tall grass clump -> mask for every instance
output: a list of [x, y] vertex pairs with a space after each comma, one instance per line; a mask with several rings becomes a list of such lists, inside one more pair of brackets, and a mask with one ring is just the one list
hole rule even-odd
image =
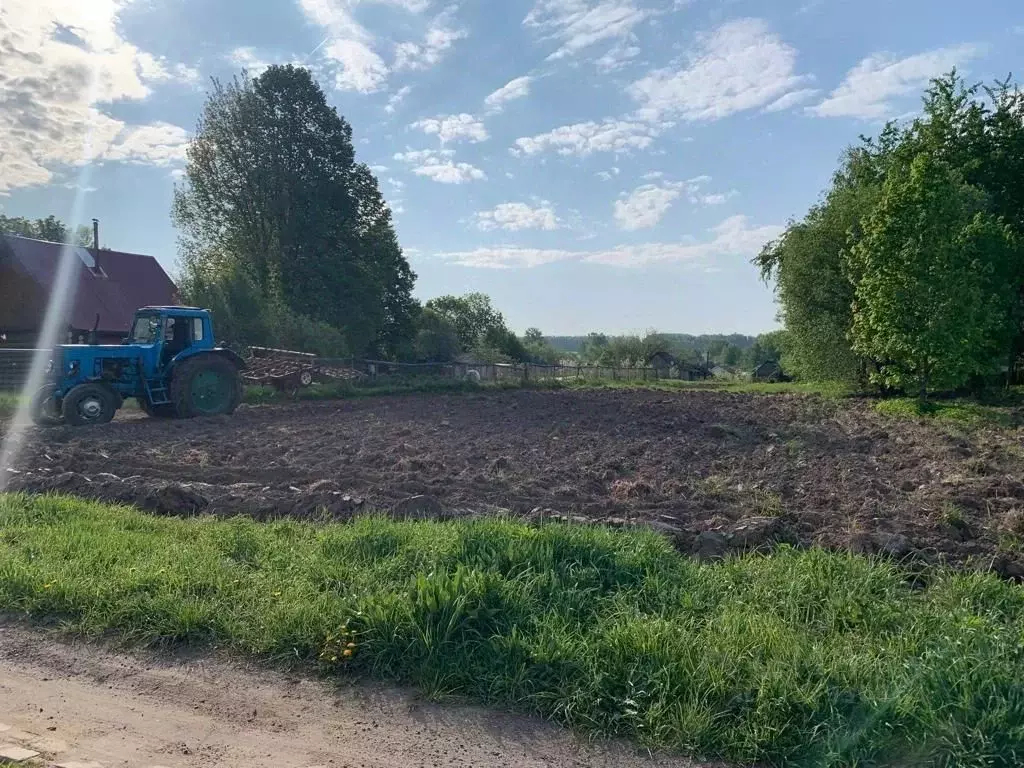
[[0, 610], [62, 625], [84, 635], [115, 632], [135, 642], [207, 644], [267, 658], [300, 659], [338, 674], [365, 674], [418, 687], [431, 695], [458, 695], [547, 717], [587, 733], [630, 737], [643, 745], [744, 764], [827, 766], [1016, 766], [1024, 762], [1024, 590], [987, 575], [934, 570], [923, 587], [890, 564], [841, 553], [789, 550], [704, 565], [679, 555], [655, 533], [554, 524], [533, 527], [503, 519], [413, 523], [366, 517], [347, 524], [159, 518], [128, 509], [61, 497], [0, 496]]

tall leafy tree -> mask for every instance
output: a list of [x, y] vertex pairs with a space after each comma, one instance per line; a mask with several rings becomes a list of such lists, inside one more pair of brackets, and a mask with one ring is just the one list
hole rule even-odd
[[854, 294], [851, 336], [855, 351], [880, 362], [872, 377], [883, 386], [917, 390], [923, 398], [930, 388], [947, 389], [962, 386], [971, 376], [988, 373], [998, 359], [1006, 360], [1014, 329], [1015, 287], [1009, 279], [1018, 268], [1020, 253], [1012, 230], [999, 219], [986, 212], [984, 193], [968, 184], [941, 159], [922, 152], [906, 166], [891, 169], [877, 207], [865, 220], [863, 237], [850, 249], [848, 257], [857, 280]]
[[534, 326], [526, 330], [522, 338], [522, 343], [525, 349], [527, 359], [534, 363], [548, 365], [556, 365], [562, 360], [562, 354], [550, 344], [539, 329]]
[[489, 297], [481, 293], [469, 293], [462, 296], [446, 295], [429, 300], [424, 306], [448, 320], [455, 329], [462, 349], [468, 351], [482, 342], [488, 334], [506, 328], [504, 318], [501, 312], [494, 308]]
[[890, 125], [877, 141], [865, 139], [860, 146], [848, 150], [823, 200], [812, 208], [802, 221], [792, 222], [780, 238], [766, 245], [756, 260], [766, 281], [774, 279], [783, 321], [788, 332], [784, 366], [800, 377], [813, 380], [855, 380], [864, 376], [866, 361], [851, 348], [848, 333], [852, 323], [853, 281], [848, 273], [844, 253], [860, 237], [861, 221], [872, 209], [879, 196], [887, 165], [898, 142], [897, 130]]
[[[934, 81], [925, 94], [922, 116], [905, 126], [888, 125], [876, 139], [865, 138], [845, 154], [843, 164], [822, 199], [802, 220], [791, 223], [782, 237], [766, 246], [756, 261], [766, 279], [774, 280], [782, 318], [788, 331], [783, 364], [798, 375], [814, 379], [861, 379], [873, 371], [875, 380], [889, 378], [880, 372], [885, 367], [893, 368], [887, 358], [873, 356], [880, 348], [854, 333], [854, 312], [870, 312], [867, 295], [880, 296], [872, 288], [866, 295], [860, 288], [868, 261], [861, 246], [869, 218], [879, 227], [877, 216], [885, 185], [896, 175], [905, 181], [918, 157], [929, 158], [954, 176], [958, 185], [971, 189], [978, 210], [996, 216], [1018, 242], [1024, 234], [1024, 96], [1008, 81], [987, 89], [967, 85], [955, 71]], [[1024, 274], [1013, 258], [1013, 249], [995, 249], [1010, 259], [1005, 265], [993, 262], [990, 266], [1016, 288], [1015, 311], [1002, 320], [1013, 324], [1013, 360], [1024, 358], [1024, 310]], [[892, 209], [894, 191], [890, 188], [886, 205]], [[947, 268], [936, 259], [931, 266], [935, 271]], [[996, 357], [1003, 364], [1008, 353], [1001, 349]], [[919, 223], [923, 234], [927, 225], [923, 218]], [[918, 298], [907, 296], [908, 305]]]
[[353, 352], [396, 354], [401, 346], [411, 347], [417, 306], [410, 296], [414, 276], [399, 247], [388, 208], [368, 167], [355, 161], [351, 126], [328, 103], [307, 69], [290, 66], [272, 66], [254, 80], [244, 74], [226, 84], [214, 82], [194, 139], [190, 142], [184, 185], [176, 190], [173, 214], [180, 233], [185, 288], [244, 280], [268, 303], [289, 314], [340, 329]]
[[443, 315], [429, 308], [425, 308], [421, 313], [414, 346], [414, 355], [420, 362], [448, 362], [453, 360], [463, 351], [454, 325]]

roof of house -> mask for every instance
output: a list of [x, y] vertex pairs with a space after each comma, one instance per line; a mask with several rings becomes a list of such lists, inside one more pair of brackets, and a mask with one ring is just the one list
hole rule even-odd
[[781, 366], [778, 362], [773, 360], [763, 362], [754, 369], [754, 373], [757, 373], [763, 370], [781, 370]]
[[[114, 251], [73, 247], [75, 275], [73, 279], [75, 301], [66, 322], [78, 329], [92, 329], [99, 314], [99, 331], [120, 332], [129, 329], [136, 308], [151, 305], [174, 305], [178, 300], [176, 287], [157, 260], [150, 256]], [[64, 245], [12, 235], [0, 235], [0, 255], [7, 254], [13, 259], [14, 266], [34, 281], [49, 295], [59, 270]]]
[[659, 350], [649, 355], [646, 362], [650, 363], [656, 360], [662, 360], [674, 365], [677, 361], [674, 355], [666, 351], [661, 351]]

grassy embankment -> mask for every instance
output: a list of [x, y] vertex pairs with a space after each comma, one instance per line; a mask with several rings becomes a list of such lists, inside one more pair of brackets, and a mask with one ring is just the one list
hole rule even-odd
[[902, 419], [929, 419], [955, 427], [1013, 427], [1021, 423], [1022, 394], [1018, 387], [1013, 390], [1001, 392], [979, 398], [966, 398], [931, 400], [923, 402], [916, 398], [896, 398], [881, 400], [875, 404], [876, 411], [887, 417]]
[[589, 733], [626, 736], [653, 747], [734, 761], [823, 766], [911, 765], [1012, 766], [1024, 763], [1024, 589], [985, 575], [936, 571], [912, 587], [895, 566], [846, 554], [788, 550], [705, 565], [679, 555], [655, 533], [552, 524], [536, 528], [508, 521], [401, 522], [366, 517], [349, 524], [158, 518], [132, 510], [63, 498], [0, 496], [0, 611], [30, 617], [88, 635], [113, 632], [134, 642], [211, 644], [243, 654], [320, 665], [336, 675], [363, 674], [417, 686], [430, 694], [453, 694], [541, 715]]

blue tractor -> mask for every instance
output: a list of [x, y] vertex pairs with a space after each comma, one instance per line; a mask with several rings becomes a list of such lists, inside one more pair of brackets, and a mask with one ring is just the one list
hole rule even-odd
[[153, 306], [140, 309], [135, 314], [130, 334], [120, 345], [77, 344], [57, 347], [47, 369], [48, 382], [34, 394], [31, 406], [32, 418], [40, 425], [68, 424], [74, 426], [109, 423], [126, 398], [135, 398], [146, 413], [154, 417], [181, 418], [232, 413], [240, 403], [243, 392], [241, 373], [246, 364], [234, 351], [216, 345], [210, 311], [198, 308], [175, 306]]

